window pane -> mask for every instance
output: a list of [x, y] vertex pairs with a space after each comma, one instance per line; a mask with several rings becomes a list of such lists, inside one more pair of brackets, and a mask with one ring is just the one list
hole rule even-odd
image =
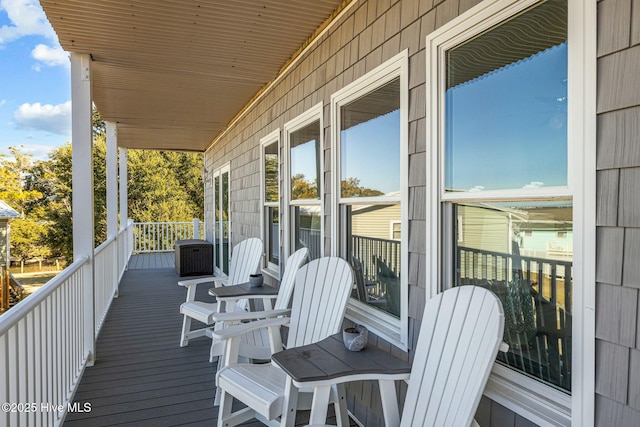
[[378, 196], [393, 193], [398, 193], [400, 189], [400, 79], [399, 78], [340, 108], [341, 124], [340, 142], [341, 176], [341, 198]]
[[221, 189], [222, 193], [222, 209], [221, 213], [222, 217], [222, 252], [223, 256], [222, 263], [222, 270], [226, 276], [229, 274], [229, 202], [229, 172], [223, 172], [222, 177]]
[[217, 270], [221, 270], [221, 262], [220, 249], [222, 246], [221, 234], [222, 230], [222, 224], [221, 203], [221, 199], [220, 195], [221, 189], [220, 185], [221, 179], [220, 175], [216, 175], [214, 179], [214, 235], [215, 249], [214, 247], [215, 259], [214, 264]]
[[311, 260], [319, 258], [321, 253], [321, 207], [318, 205], [309, 205], [305, 206], [292, 206], [292, 232], [291, 234], [293, 239], [292, 246], [295, 249], [290, 252], [292, 252], [305, 246], [308, 250], [308, 259]]
[[546, 187], [567, 185], [567, 8], [565, 0], [550, 0], [446, 52], [447, 78], [446, 105], [446, 158], [445, 185], [447, 191], [471, 191]]
[[291, 164], [290, 168], [291, 176], [291, 200], [306, 199], [319, 199], [319, 195], [320, 157], [320, 121], [315, 122], [290, 134], [290, 154]]
[[279, 176], [278, 143], [268, 145], [264, 147], [264, 153], [265, 189], [265, 202], [278, 202], [279, 198], [279, 185], [278, 187]]
[[400, 233], [401, 204], [397, 203], [380, 205], [342, 205], [342, 214], [344, 218], [344, 228], [342, 232], [344, 244], [342, 257], [350, 260], [354, 269], [356, 284], [356, 288], [351, 296], [370, 306], [399, 318], [400, 314], [400, 277], [401, 245], [400, 241], [389, 239], [389, 232], [390, 222], [398, 225], [393, 229]]
[[572, 207], [570, 202], [505, 203], [455, 204], [454, 271], [455, 285], [478, 285], [491, 289], [502, 300], [505, 316], [504, 340], [511, 346], [508, 353], [499, 353], [498, 360], [509, 367], [525, 373], [559, 389], [569, 392], [571, 388], [572, 260]]
[[267, 258], [268, 262], [279, 266], [279, 209], [276, 207], [266, 207], [266, 224]]

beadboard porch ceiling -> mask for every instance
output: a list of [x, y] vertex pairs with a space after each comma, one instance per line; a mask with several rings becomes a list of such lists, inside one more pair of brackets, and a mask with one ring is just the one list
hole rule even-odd
[[336, 0], [247, 0], [220, 1], [208, 0], [105, 0], [98, 2], [90, 0], [39, 0], [65, 51], [92, 55], [92, 99], [104, 119], [118, 123], [118, 145], [124, 148], [204, 151], [212, 141], [262, 88], [276, 77], [279, 71], [332, 15], [350, 1]]

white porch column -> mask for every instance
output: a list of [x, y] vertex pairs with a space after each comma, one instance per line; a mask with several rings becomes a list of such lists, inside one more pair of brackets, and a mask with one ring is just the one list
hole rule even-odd
[[128, 220], [128, 178], [127, 163], [128, 151], [124, 148], [119, 148], [119, 169], [120, 203], [120, 228], [121, 230], [126, 228]]
[[107, 238], [116, 237], [118, 232], [118, 181], [117, 138], [117, 128], [115, 122], [105, 121], [106, 129], [106, 197], [107, 219]]
[[85, 351], [89, 352], [88, 363], [89, 367], [95, 362], [94, 269], [94, 204], [93, 200], [92, 109], [91, 76], [91, 60], [88, 54], [71, 53], [71, 60], [72, 130], [72, 179], [73, 191], [72, 204], [73, 226], [73, 245], [74, 259], [84, 256], [89, 257], [89, 262], [83, 266], [84, 306], [84, 343]]

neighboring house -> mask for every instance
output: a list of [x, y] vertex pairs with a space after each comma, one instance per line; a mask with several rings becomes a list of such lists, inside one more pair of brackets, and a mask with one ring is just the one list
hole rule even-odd
[[20, 214], [4, 202], [5, 201], [0, 200], [0, 265], [4, 266], [7, 265], [10, 259], [10, 228], [9, 223], [11, 219], [20, 217]]
[[[40, 0], [65, 49], [72, 52], [73, 83], [88, 82], [90, 67], [95, 67], [95, 103], [110, 127], [117, 128], [119, 147], [203, 150], [208, 177], [205, 193], [206, 239], [228, 232], [232, 243], [257, 235], [265, 240], [265, 272], [278, 277], [277, 259], [284, 259], [303, 242], [307, 226], [312, 229], [319, 255], [348, 256], [362, 206], [387, 205], [399, 211], [400, 261], [398, 316], [350, 302], [347, 319], [367, 326], [382, 347], [411, 360], [426, 299], [446, 288], [463, 284], [457, 257], [461, 239], [471, 241], [478, 252], [469, 258], [469, 280], [500, 291], [506, 312], [525, 319], [522, 325], [510, 318], [510, 352], [495, 365], [477, 415], [481, 426], [575, 425], [640, 426], [640, 262], [640, 149], [640, 3], [636, 0], [361, 0], [305, 3], [305, 12], [329, 8], [328, 19], [306, 42], [289, 49], [276, 76], [257, 68], [275, 57], [306, 13], [268, 1], [257, 6], [232, 36], [210, 41], [222, 19], [213, 10], [187, 5], [145, 4], [134, 14], [129, 4], [103, 10], [89, 1], [78, 7], [50, 0]], [[476, 260], [498, 255], [508, 263], [520, 256], [510, 246], [508, 209], [545, 213], [548, 224], [563, 224], [554, 231], [520, 227], [522, 243], [539, 254], [551, 271], [561, 264], [564, 275], [541, 273], [552, 278], [531, 296], [532, 283], [513, 279], [519, 269], [511, 267], [505, 277], [488, 279]], [[377, 387], [361, 382], [349, 385], [348, 408], [365, 426], [383, 425]], [[355, 178], [363, 188], [376, 189], [381, 196], [354, 197], [341, 194], [340, 181]], [[457, 214], [474, 211], [476, 219], [492, 220], [493, 231], [480, 236]], [[90, 84], [72, 102], [78, 118], [90, 117]], [[265, 27], [280, 37], [258, 47], [242, 43]], [[495, 216], [476, 213], [491, 203], [501, 203], [506, 213]], [[292, 177], [303, 175], [308, 185], [301, 193], [292, 193]], [[233, 55], [226, 64], [211, 63], [227, 53], [213, 48], [228, 45]], [[83, 123], [85, 140], [90, 141], [90, 123]], [[273, 180], [273, 159], [278, 160], [278, 180]], [[146, 123], [135, 121], [144, 114], [154, 114]], [[564, 246], [558, 242], [562, 235], [574, 243]], [[155, 38], [142, 31], [148, 26], [157, 32]], [[380, 262], [377, 274], [391, 275]], [[202, 95], [196, 101], [185, 94], [195, 91]], [[516, 295], [520, 284], [527, 293]], [[265, 159], [271, 161], [266, 178]], [[169, 130], [167, 123], [183, 124]]]

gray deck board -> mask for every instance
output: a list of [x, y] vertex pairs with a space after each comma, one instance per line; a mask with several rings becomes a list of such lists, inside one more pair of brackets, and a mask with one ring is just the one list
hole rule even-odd
[[[74, 402], [91, 403], [91, 412], [69, 413], [64, 422], [64, 427], [87, 426], [166, 426], [187, 425], [191, 426], [216, 425], [218, 408], [213, 406], [215, 369], [216, 364], [208, 363], [209, 339], [191, 340], [189, 347], [179, 348], [182, 319], [178, 307], [184, 300], [186, 290], [176, 285], [179, 278], [173, 267], [144, 269], [142, 265], [163, 265], [169, 257], [157, 255], [144, 256], [145, 260], [132, 258], [121, 282], [119, 296], [113, 302], [96, 344], [97, 359], [94, 366], [86, 369], [75, 396]], [[197, 299], [213, 301], [205, 286], [198, 290]], [[300, 412], [296, 423], [303, 426], [308, 418], [308, 412]], [[259, 426], [258, 421], [244, 424], [244, 426]], [[153, 261], [154, 256], [165, 261]]]

